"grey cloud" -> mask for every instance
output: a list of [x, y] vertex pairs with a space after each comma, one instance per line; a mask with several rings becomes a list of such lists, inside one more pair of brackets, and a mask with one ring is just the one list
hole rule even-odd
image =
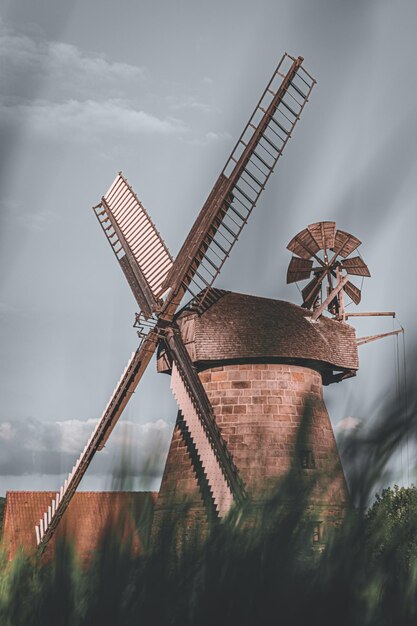
[[60, 140], [67, 140], [89, 142], [95, 136], [102, 135], [106, 136], [110, 133], [125, 133], [129, 135], [144, 134], [164, 134], [181, 133], [186, 131], [186, 127], [181, 121], [174, 118], [161, 119], [142, 110], [135, 110], [130, 103], [122, 100], [110, 100], [100, 101], [92, 100], [80, 101], [72, 99], [63, 103], [58, 103], [45, 100], [37, 100], [31, 103], [20, 104], [16, 106], [0, 106], [0, 120], [7, 124], [18, 124], [20, 119], [26, 119], [30, 130], [36, 134]]
[[204, 133], [197, 133], [185, 135], [181, 138], [184, 143], [189, 145], [198, 146], [205, 146], [216, 143], [231, 143], [232, 137], [229, 133], [225, 132], [220, 132], [208, 131]]
[[176, 111], [186, 109], [196, 110], [206, 114], [210, 114], [213, 110], [212, 106], [207, 103], [201, 101], [192, 96], [185, 96], [181, 97], [177, 96], [171, 96], [166, 99], [171, 110]]
[[31, 231], [35, 231], [39, 232], [44, 230], [51, 221], [55, 222], [59, 219], [58, 215], [50, 210], [46, 209], [42, 209], [37, 212], [16, 211], [16, 219], [20, 225], [27, 229]]
[[2, 59], [2, 74], [7, 83], [8, 97], [31, 98], [35, 87], [42, 81], [47, 81], [54, 96], [63, 99], [69, 97], [85, 98], [98, 93], [106, 93], [108, 97], [118, 97], [125, 93], [129, 86], [142, 80], [146, 73], [144, 68], [108, 60], [103, 56], [84, 54], [76, 46], [61, 42], [53, 42], [32, 38], [25, 34], [15, 32], [0, 23], [0, 55]]
[[[26, 420], [0, 421], [0, 475], [23, 475], [38, 474], [53, 475], [69, 472], [78, 457], [96, 424], [96, 420], [67, 420], [46, 423], [32, 418]], [[97, 454], [88, 472], [101, 475], [113, 473], [120, 465], [122, 459], [128, 459], [129, 472], [141, 473], [146, 466], [147, 475], [161, 475], [167, 446], [171, 433], [167, 423], [162, 420], [142, 424], [126, 421], [117, 426], [103, 451]]]
[[[185, 123], [175, 117], [148, 113], [138, 101], [138, 93], [144, 96], [137, 86], [145, 80], [146, 73], [144, 68], [125, 63], [109, 60], [103, 55], [86, 54], [73, 45], [61, 42], [51, 42], [16, 32], [0, 23], [0, 57], [2, 61], [0, 75], [7, 95], [0, 98], [0, 119], [1, 135], [8, 145], [18, 136], [24, 122], [26, 129], [38, 136], [59, 140], [89, 142], [100, 136], [118, 133], [130, 135], [183, 133], [186, 129]], [[35, 97], [41, 85], [43, 92], [43, 98]]]

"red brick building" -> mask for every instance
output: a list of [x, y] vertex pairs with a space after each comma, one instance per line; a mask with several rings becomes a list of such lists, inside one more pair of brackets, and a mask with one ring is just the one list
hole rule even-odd
[[[89, 560], [99, 545], [104, 533], [110, 530], [116, 532], [122, 541], [127, 538], [132, 539], [132, 549], [136, 554], [141, 548], [141, 540], [139, 530], [142, 517], [148, 515], [153, 506], [157, 494], [150, 492], [77, 492], [73, 497], [58, 529], [48, 546], [48, 556], [54, 553], [57, 541], [64, 538], [73, 543], [80, 559], [84, 562]], [[27, 554], [32, 554], [36, 548], [35, 524], [47, 508], [56, 492], [9, 491], [6, 495], [6, 505], [4, 514], [2, 534], [2, 547], [5, 551], [7, 560], [12, 560], [20, 548]]]

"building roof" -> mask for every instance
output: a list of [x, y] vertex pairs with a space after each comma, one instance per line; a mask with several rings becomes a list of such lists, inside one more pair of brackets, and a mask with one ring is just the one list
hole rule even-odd
[[[98, 545], [103, 534], [110, 526], [118, 529], [121, 538], [131, 535], [133, 539], [133, 550], [138, 551], [140, 547], [137, 525], [139, 518], [153, 508], [157, 493], [150, 492], [76, 492], [73, 497], [48, 547], [48, 552], [52, 553], [59, 538], [66, 537], [73, 541], [77, 552], [82, 561], [88, 561]], [[12, 559], [21, 546], [28, 555], [36, 549], [35, 526], [56, 494], [55, 492], [9, 491], [6, 495], [6, 504], [3, 521], [2, 546], [6, 552], [8, 560]]]
[[[358, 368], [358, 358], [355, 331], [349, 324], [322, 316], [317, 323], [312, 323], [308, 320], [312, 312], [289, 302], [218, 290], [212, 290], [213, 294], [212, 303], [199, 312], [193, 306], [192, 302], [181, 310], [177, 316], [177, 320], [187, 347], [194, 362], [202, 367], [207, 367], [215, 363], [231, 361], [245, 362], [252, 361], [290, 362], [329, 371], [336, 370], [353, 374]], [[162, 359], [159, 359], [158, 367], [159, 371], [169, 371]]]

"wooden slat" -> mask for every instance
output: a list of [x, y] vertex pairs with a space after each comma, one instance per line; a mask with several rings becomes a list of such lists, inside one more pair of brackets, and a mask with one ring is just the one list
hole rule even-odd
[[344, 289], [347, 294], [355, 304], [359, 304], [361, 300], [361, 292], [359, 288], [349, 281], [345, 284]]
[[[145, 308], [148, 313], [156, 308], [162, 284], [172, 266], [172, 259], [163, 241], [143, 206], [121, 173], [119, 173], [103, 200], [111, 224], [124, 251], [129, 258], [130, 272], [129, 284], [136, 286], [137, 282], [140, 286], [141, 295], [147, 299]], [[134, 281], [132, 275], [136, 276]], [[119, 249], [119, 257], [121, 253]], [[148, 296], [152, 293], [152, 297]]]
[[323, 221], [308, 226], [308, 230], [316, 242], [320, 250], [330, 249], [334, 248], [335, 237], [336, 231], [336, 223], [329, 221]]
[[333, 249], [334, 251], [338, 251], [338, 254], [344, 258], [350, 255], [361, 243], [361, 241], [349, 233], [345, 232], [346, 231], [337, 230], [335, 236], [335, 241]]
[[313, 264], [312, 260], [296, 257], [292, 257], [287, 271], [287, 284], [288, 284], [309, 278]]
[[342, 269], [346, 270], [348, 274], [361, 276], [370, 277], [371, 275], [367, 266], [362, 259], [358, 256], [350, 258], [346, 258], [341, 265]]
[[309, 259], [317, 253], [320, 249], [319, 245], [313, 237], [308, 228], [301, 230], [287, 245], [287, 249], [294, 253], [296, 255], [304, 259]]
[[305, 308], [311, 308], [321, 289], [321, 283], [317, 277], [315, 276], [304, 288], [302, 291], [303, 302], [302, 306]]

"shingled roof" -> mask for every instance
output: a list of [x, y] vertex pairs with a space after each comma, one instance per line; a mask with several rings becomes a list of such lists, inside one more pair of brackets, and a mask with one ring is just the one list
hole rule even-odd
[[[349, 324], [322, 316], [317, 323], [311, 323], [308, 319], [313, 314], [304, 308], [288, 302], [243, 294], [216, 290], [214, 302], [198, 313], [192, 302], [179, 312], [177, 320], [193, 361], [202, 368], [218, 363], [233, 362], [280, 361], [315, 367], [323, 372], [335, 370], [353, 375], [358, 368], [358, 358], [355, 331]], [[159, 371], [169, 371], [160, 358], [158, 365]]]
[[[138, 520], [145, 510], [153, 507], [157, 494], [152, 492], [78, 492], [74, 495], [54, 537], [48, 545], [48, 553], [53, 553], [57, 540], [64, 536], [73, 541], [77, 552], [82, 561], [88, 561], [98, 545], [103, 534], [110, 526], [117, 529], [123, 538], [129, 533], [133, 540], [132, 549], [136, 552], [141, 548], [137, 527]], [[28, 555], [36, 549], [35, 526], [55, 495], [55, 492], [9, 491], [6, 495], [6, 504], [3, 522], [2, 545], [10, 561], [21, 547]]]

